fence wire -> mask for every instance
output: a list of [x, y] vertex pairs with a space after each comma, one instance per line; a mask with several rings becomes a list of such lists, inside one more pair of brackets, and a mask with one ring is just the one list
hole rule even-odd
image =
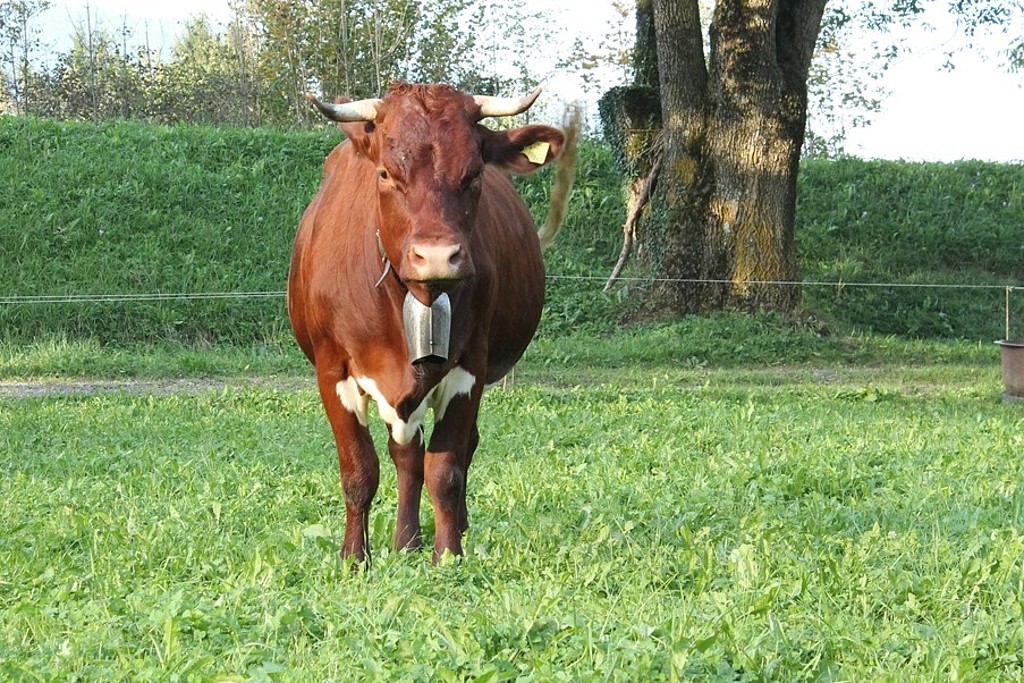
[[43, 304], [84, 303], [116, 303], [203, 300], [228, 299], [262, 299], [281, 298], [285, 296], [285, 291], [244, 292], [213, 292], [167, 293], [115, 294], [79, 294], [57, 295], [18, 295], [0, 296], [0, 305]]
[[[120, 303], [234, 299], [270, 299], [283, 298], [287, 292], [283, 290], [273, 291], [148, 293], [12, 295], [0, 295], [0, 305], [31, 305], [87, 303]], [[862, 282], [804, 280], [800, 281], [770, 280], [744, 281], [743, 285], [848, 288], [902, 288], [988, 290], [1005, 290], [1008, 296], [1011, 291], [1024, 289], [1016, 285], [1003, 285], [936, 283]], [[638, 277], [621, 277], [617, 282], [639, 284], [671, 283], [688, 284], [732, 284], [733, 280], [723, 279], [648, 278]], [[607, 276], [565, 275], [546, 275], [548, 281], [607, 281]]]

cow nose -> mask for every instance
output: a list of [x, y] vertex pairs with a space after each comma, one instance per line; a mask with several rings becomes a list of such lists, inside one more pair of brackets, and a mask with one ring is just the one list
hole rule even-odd
[[417, 243], [410, 246], [408, 257], [411, 279], [423, 282], [459, 279], [464, 278], [465, 252], [460, 244], [445, 244]]

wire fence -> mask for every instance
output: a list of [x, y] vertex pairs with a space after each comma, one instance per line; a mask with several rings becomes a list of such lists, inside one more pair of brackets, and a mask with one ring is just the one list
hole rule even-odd
[[[19, 294], [0, 294], [0, 329], [18, 339], [19, 334], [50, 330], [57, 334], [86, 334], [104, 339], [127, 340], [142, 336], [145, 340], [244, 339], [278, 329], [285, 289], [252, 291], [136, 292]], [[1024, 291], [1024, 284], [988, 284], [941, 282], [898, 282], [848, 281], [842, 279], [768, 280], [743, 281], [744, 286], [797, 287], [818, 292], [807, 296], [813, 302], [832, 289], [837, 299], [823, 302], [823, 309], [852, 324], [889, 333], [957, 338], [981, 338], [1002, 333], [1004, 339], [1011, 339], [1011, 293]], [[548, 329], [573, 329], [573, 304], [588, 305], [590, 294], [580, 294], [593, 282], [595, 294], [603, 289], [608, 279], [606, 275], [547, 274], [551, 287], [579, 285], [564, 302], [556, 296], [548, 297], [554, 308]], [[630, 277], [615, 280], [621, 291], [667, 283], [683, 285], [729, 286], [737, 284], [730, 279]], [[992, 317], [993, 293], [1004, 291], [1005, 320]], [[33, 309], [67, 306], [68, 316], [45, 313], [40, 317]], [[911, 303], [896, 292], [923, 292], [920, 304]], [[232, 307], [230, 328], [225, 327], [224, 306]], [[260, 301], [273, 306], [275, 311], [269, 318]], [[963, 295], [956, 299], [956, 292], [977, 292], [979, 296]], [[217, 308], [192, 307], [205, 302]], [[947, 304], [938, 303], [950, 296]]]
[[231, 299], [270, 299], [284, 297], [286, 291], [233, 292], [154, 293], [122, 294], [81, 294], [49, 295], [16, 295], [0, 296], [0, 305], [62, 304], [67, 303], [117, 303]]
[[[0, 305], [30, 305], [76, 303], [117, 303], [231, 299], [271, 299], [284, 297], [286, 292], [282, 290], [269, 291], [145, 293], [13, 295], [0, 295]], [[742, 284], [757, 286], [785, 286], [843, 288], [899, 288], [985, 290], [1006, 290], [1008, 311], [1010, 293], [1015, 290], [1024, 290], [1023, 286], [992, 284], [869, 282], [826, 281], [806, 280], [795, 281], [776, 280], [747, 280]], [[733, 280], [723, 279], [620, 277], [617, 282], [650, 284], [667, 283], [692, 284], [732, 284]], [[566, 275], [548, 274], [547, 279], [553, 282], [564, 280], [605, 282], [607, 276]]]

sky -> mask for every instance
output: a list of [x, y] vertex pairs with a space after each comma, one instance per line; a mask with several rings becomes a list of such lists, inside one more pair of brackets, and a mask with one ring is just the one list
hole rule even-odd
[[953, 70], [942, 69], [948, 51], [966, 47], [965, 38], [942, 9], [945, 3], [933, 2], [923, 18], [933, 28], [928, 31], [921, 25], [904, 36], [909, 49], [890, 69], [883, 84], [889, 92], [873, 125], [853, 132], [847, 138], [847, 152], [858, 156], [920, 160], [953, 161], [961, 159], [979, 159], [997, 161], [1024, 161], [1024, 137], [1020, 123], [1024, 109], [1024, 71], [1010, 74], [999, 52], [1007, 39], [1000, 37], [979, 42], [974, 49], [955, 53]]
[[[1008, 74], [993, 48], [982, 53], [959, 53], [955, 59], [956, 68], [950, 71], [941, 70], [946, 49], [957, 46], [956, 31], [939, 17], [931, 23], [940, 27], [930, 32], [920, 30], [908, 34], [909, 53], [893, 65], [886, 74], [884, 84], [888, 93], [871, 126], [848, 131], [846, 152], [865, 158], [947, 161], [974, 159], [997, 161], [1024, 161], [1024, 136], [1020, 122], [1024, 108], [1024, 73]], [[124, 22], [139, 36], [148, 33], [152, 48], [169, 47], [183, 20], [202, 12], [221, 26], [231, 17], [227, 0], [87, 0], [100, 24], [114, 29]], [[42, 16], [44, 42], [63, 50], [72, 25], [84, 22], [86, 0], [51, 0], [53, 7]], [[579, 22], [579, 30], [596, 37], [604, 33], [614, 14], [611, 0], [563, 0], [561, 17]], [[569, 74], [556, 74], [545, 83], [550, 92], [580, 92]]]

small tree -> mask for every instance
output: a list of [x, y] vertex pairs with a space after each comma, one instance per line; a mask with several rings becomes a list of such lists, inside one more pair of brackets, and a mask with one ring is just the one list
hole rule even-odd
[[364, 97], [381, 94], [392, 80], [399, 76], [413, 51], [413, 37], [422, 13], [419, 0], [342, 0], [336, 3], [322, 3], [309, 0], [249, 0], [245, 7], [259, 34], [259, 76], [269, 89], [269, 115], [278, 121], [306, 125], [314, 118], [304, 96], [311, 88], [335, 95], [343, 94], [352, 97]]
[[109, 35], [93, 30], [91, 20], [83, 28], [78, 27], [72, 40], [71, 50], [60, 57], [50, 76], [51, 85], [60, 96], [56, 107], [59, 118], [98, 120], [104, 118], [106, 113], [103, 108], [106, 87], [105, 66], [116, 58], [112, 43]]
[[[447, 82], [461, 88], [484, 94], [493, 94], [500, 79], [490, 70], [480, 70], [472, 60], [472, 55], [481, 45], [481, 37], [486, 40], [486, 32], [480, 29], [488, 23], [499, 20], [480, 0], [449, 0], [445, 2], [427, 3], [423, 5], [415, 31], [413, 47], [407, 63], [402, 68], [402, 78], [415, 82]], [[517, 7], [506, 1], [505, 10], [514, 13]]]
[[0, 6], [0, 59], [3, 65], [3, 84], [5, 88], [6, 98], [13, 106], [15, 113], [24, 113], [30, 106], [30, 97], [27, 82], [30, 77], [32, 57], [40, 48], [39, 29], [32, 26], [32, 19], [50, 7], [49, 0], [5, 0]]
[[160, 120], [199, 123], [239, 123], [246, 118], [247, 107], [240, 101], [238, 64], [235, 53], [227, 42], [215, 33], [204, 15], [187, 21], [184, 33], [174, 44], [169, 61], [159, 68], [159, 85], [153, 89], [160, 94], [156, 98]]

